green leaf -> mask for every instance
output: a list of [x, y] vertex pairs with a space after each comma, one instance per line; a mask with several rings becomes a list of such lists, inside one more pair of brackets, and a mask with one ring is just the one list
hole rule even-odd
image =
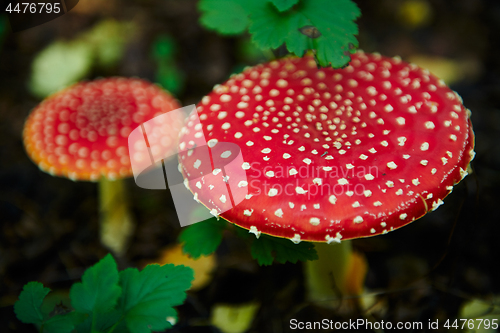
[[41, 311], [41, 306], [44, 299], [46, 295], [50, 292], [50, 288], [45, 288], [42, 283], [36, 282], [29, 282], [24, 286], [23, 290], [20, 294], [19, 299], [14, 305], [14, 311], [17, 317], [20, 321], [24, 323], [29, 324], [41, 325], [44, 319], [44, 317]]
[[[315, 49], [318, 62], [322, 66], [343, 67], [350, 59], [349, 55], [359, 45], [355, 36], [358, 32], [357, 25], [353, 22], [360, 14], [358, 7], [350, 0], [304, 0], [297, 4], [292, 10], [281, 12], [274, 6], [259, 0], [260, 5], [254, 7], [250, 16], [251, 23], [249, 30], [252, 35], [252, 39], [261, 49], [276, 48], [285, 43], [289, 51], [301, 57], [307, 49]], [[303, 34], [300, 30], [306, 26], [317, 30], [321, 36], [310, 36]]]
[[252, 242], [251, 249], [251, 253], [253, 258], [257, 260], [259, 265], [267, 266], [272, 264], [274, 259], [273, 254], [273, 249], [272, 242], [265, 240], [263, 235], [260, 236], [264, 239], [260, 239], [262, 240], [257, 239]]
[[19, 299], [14, 306], [14, 311], [18, 319], [24, 323], [30, 324], [34, 324], [40, 327], [40, 332], [59, 333], [64, 333], [71, 332], [75, 326], [79, 324], [85, 320], [86, 316], [87, 315], [74, 312], [56, 315], [50, 318], [41, 311], [42, 304], [50, 289], [44, 287], [40, 282], [30, 282], [25, 285], [20, 295]]
[[249, 13], [246, 6], [251, 0], [236, 1], [234, 0], [200, 0], [198, 7], [202, 14], [200, 21], [206, 27], [217, 31], [222, 34], [238, 34], [244, 32], [249, 23], [248, 17]]
[[298, 261], [314, 260], [319, 259], [313, 243], [307, 242], [300, 242], [299, 244], [295, 244], [288, 239], [281, 238], [265, 235], [261, 235], [259, 238], [254, 240], [251, 247], [251, 253], [254, 259], [258, 261], [259, 265], [271, 265], [274, 259], [280, 263], [284, 263], [288, 262], [295, 263]]
[[353, 1], [349, 0], [228, 0], [201, 0], [198, 7], [202, 13], [201, 20], [202, 24], [223, 34], [238, 34], [244, 32], [247, 27], [252, 35], [252, 41], [262, 50], [275, 49], [286, 43], [288, 51], [302, 57], [307, 50], [314, 50], [317, 62], [323, 67], [332, 66], [336, 68], [345, 66], [350, 61], [350, 53], [354, 52], [358, 45], [355, 35], [359, 32], [354, 20], [360, 16], [360, 10]]
[[115, 326], [114, 332], [118, 332], [123, 333], [128, 332], [125, 325], [124, 317], [124, 313], [120, 310], [115, 309], [108, 312], [102, 313], [95, 313], [91, 316], [90, 316], [76, 327], [76, 331], [79, 333], [100, 332], [108, 332], [111, 328], [111, 327]]
[[299, 0], [268, 0], [271, 2], [275, 5], [277, 9], [281, 12], [288, 10], [293, 6], [298, 3]]
[[48, 319], [43, 323], [42, 327], [41, 332], [54, 333], [66, 333], [70, 332], [79, 324], [84, 321], [87, 317], [86, 315], [80, 313], [73, 312], [65, 314], [57, 315]]
[[204, 221], [196, 223], [185, 228], [182, 232], [179, 237], [180, 242], [185, 244], [183, 246], [183, 251], [196, 259], [203, 255], [206, 256], [216, 251], [222, 240], [222, 234], [224, 229], [228, 226], [228, 222], [222, 219], [217, 220], [215, 217]]
[[[116, 262], [111, 255], [107, 255], [95, 265], [85, 271], [81, 283], [75, 283], [70, 290], [71, 302], [76, 311], [67, 313], [58, 314], [50, 317], [42, 312], [41, 305], [50, 290], [37, 282], [31, 282], [26, 285], [14, 307], [17, 317], [23, 322], [37, 325], [42, 333], [67, 333], [75, 331], [79, 333], [103, 333], [107, 332], [124, 333], [149, 333], [153, 331], [161, 331], [171, 327], [177, 321], [177, 313], [173, 307], [182, 304], [186, 297], [186, 291], [191, 285], [194, 273], [191, 268], [183, 266], [166, 265], [162, 266], [152, 265], [146, 267], [140, 272], [135, 268], [130, 268], [118, 274]], [[60, 310], [66, 312], [66, 308], [60, 303]]]
[[123, 319], [124, 315], [122, 311], [114, 309], [108, 312], [102, 313], [95, 313], [91, 316], [87, 317], [84, 321], [80, 323], [76, 326], [76, 330], [78, 333], [101, 332], [106, 332], [116, 325], [114, 332], [124, 333], [129, 331], [125, 328], [125, 323]]
[[260, 49], [275, 49], [282, 45], [285, 41], [285, 39], [291, 29], [298, 29], [294, 23], [298, 17], [296, 11], [281, 13], [270, 3], [265, 0], [255, 0], [260, 5], [255, 7], [251, 14], [251, 23], [249, 31], [252, 35], [252, 40]]
[[112, 309], [116, 304], [122, 290], [118, 284], [119, 278], [116, 262], [112, 256], [108, 254], [96, 264], [92, 267], [86, 270], [82, 277], [82, 283], [76, 283], [71, 287], [70, 294], [73, 308], [78, 312], [90, 314], [94, 312], [106, 312]]
[[163, 330], [171, 327], [170, 321], [177, 317], [173, 306], [182, 304], [186, 297], [185, 291], [190, 288], [193, 277], [193, 272], [191, 268], [183, 266], [176, 266], [169, 264], [164, 266], [154, 265], [148, 265], [140, 272], [134, 268], [130, 268], [120, 272], [120, 282], [123, 289], [123, 293], [120, 299], [119, 306], [125, 315], [125, 321], [128, 329], [133, 333], [148, 333], [155, 331]]
[[[355, 36], [359, 33], [357, 26], [354, 22], [361, 14], [355, 3], [350, 0], [316, 0], [307, 2], [306, 3], [303, 10], [303, 15], [311, 21], [313, 26], [318, 29], [322, 36], [313, 40], [314, 49], [316, 49], [316, 57], [321, 66], [328, 66], [330, 62], [333, 67], [342, 67], [350, 61], [349, 53], [354, 53], [358, 46], [358, 42]], [[330, 10], [324, 10], [324, 8], [330, 8]]]

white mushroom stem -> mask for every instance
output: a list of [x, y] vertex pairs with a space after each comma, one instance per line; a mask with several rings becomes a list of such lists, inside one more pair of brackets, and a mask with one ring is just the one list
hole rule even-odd
[[339, 300], [346, 296], [355, 296], [352, 288], [349, 288], [349, 282], [353, 255], [352, 246], [350, 241], [343, 241], [339, 244], [315, 243], [315, 247], [318, 254], [319, 260], [305, 262], [305, 275], [308, 301], [314, 302], [315, 305], [327, 307], [339, 307]]
[[130, 213], [126, 188], [123, 180], [109, 180], [103, 177], [99, 182], [100, 218], [100, 236], [102, 244], [112, 250], [116, 255], [121, 256], [126, 252], [128, 241], [133, 232], [135, 227]]

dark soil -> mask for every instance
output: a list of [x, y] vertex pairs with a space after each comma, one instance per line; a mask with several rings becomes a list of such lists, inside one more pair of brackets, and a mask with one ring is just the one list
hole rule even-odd
[[[13, 312], [13, 305], [26, 282], [37, 280], [54, 290], [67, 291], [87, 267], [95, 263], [109, 251], [100, 244], [98, 237], [97, 186], [93, 183], [72, 181], [42, 173], [26, 156], [21, 137], [24, 120], [32, 108], [41, 101], [27, 90], [31, 63], [37, 53], [56, 39], [69, 39], [105, 18], [135, 21], [140, 28], [128, 45], [122, 60], [112, 68], [94, 70], [88, 78], [103, 76], [137, 76], [154, 81], [156, 67], [150, 56], [151, 43], [161, 32], [170, 35], [177, 44], [177, 66], [185, 75], [185, 86], [177, 98], [185, 105], [196, 103], [216, 84], [222, 82], [236, 69], [260, 60], [241, 53], [242, 38], [221, 37], [200, 27], [195, 0], [139, 0], [105, 1], [81, 0], [79, 6], [88, 1], [85, 11], [75, 10], [49, 23], [15, 34], [7, 31], [0, 46], [0, 332], [35, 332], [35, 327], [18, 322]], [[396, 14], [403, 0], [357, 1], [364, 15], [358, 20], [360, 47], [368, 52], [376, 51], [389, 56], [399, 55], [405, 59], [417, 53], [468, 61], [475, 64], [474, 70], [452, 85], [472, 111], [477, 154], [472, 166], [474, 170], [453, 192], [438, 210], [399, 230], [380, 237], [354, 240], [354, 247], [366, 256], [369, 266], [366, 282], [367, 289], [377, 293], [378, 304], [383, 310], [376, 313], [376, 320], [424, 322], [456, 318], [462, 305], [473, 299], [490, 300], [500, 293], [500, 270], [496, 269], [500, 258], [500, 215], [498, 211], [500, 180], [500, 2], [496, 0], [428, 0], [432, 12], [429, 23], [410, 29]], [[289, 332], [292, 317], [304, 322], [327, 319], [344, 321], [363, 317], [362, 311], [326, 310], [305, 301], [301, 264], [277, 264], [260, 268], [233, 236], [228, 234], [218, 252], [218, 265], [212, 282], [202, 290], [189, 293], [186, 303], [178, 308], [180, 321], [171, 332], [219, 332], [209, 324], [210, 308], [217, 303], [239, 304], [257, 300], [261, 305], [249, 332]], [[132, 243], [125, 257], [119, 261], [120, 268], [139, 266], [145, 261], [156, 258], [163, 247], [175, 242], [179, 229], [169, 192], [141, 190], [130, 179], [127, 184], [131, 195], [134, 215], [139, 224]]]

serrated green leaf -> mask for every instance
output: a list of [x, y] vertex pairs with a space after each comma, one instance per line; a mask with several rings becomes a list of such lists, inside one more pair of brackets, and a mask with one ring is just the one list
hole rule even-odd
[[125, 325], [125, 321], [123, 320], [124, 314], [121, 310], [115, 309], [105, 313], [95, 313], [87, 318], [83, 322], [76, 326], [76, 331], [79, 333], [85, 333], [92, 332], [93, 329], [96, 332], [107, 332], [115, 325], [114, 332], [126, 333], [128, 330]]
[[216, 251], [222, 240], [222, 234], [224, 229], [228, 226], [228, 222], [222, 219], [217, 220], [215, 217], [210, 219], [190, 225], [183, 230], [179, 237], [180, 242], [183, 243], [183, 252], [196, 259], [203, 255], [206, 256], [211, 254]]
[[275, 248], [276, 254], [276, 261], [280, 263], [290, 262], [295, 263], [298, 261], [317, 260], [318, 256], [314, 248], [314, 244], [309, 242], [303, 242], [296, 244], [287, 239], [279, 239], [278, 241], [279, 245]]
[[[252, 41], [262, 50], [275, 49], [285, 43], [288, 51], [300, 56], [310, 49], [314, 50], [318, 63], [323, 67], [332, 66], [336, 68], [345, 66], [350, 61], [350, 53], [354, 52], [358, 45], [356, 37], [358, 30], [354, 20], [360, 16], [360, 10], [352, 0], [215, 0], [201, 0], [198, 7], [202, 13], [201, 22], [207, 27], [218, 31], [223, 34], [241, 34], [249, 25], [249, 31], [252, 35]], [[320, 33], [311, 35], [305, 34], [300, 30], [306, 26]]]
[[122, 290], [118, 284], [119, 278], [117, 264], [112, 256], [108, 254], [96, 264], [90, 268], [86, 270], [82, 277], [82, 283], [76, 283], [71, 287], [70, 294], [73, 308], [78, 312], [90, 314], [95, 313], [102, 313], [110, 311], [116, 304]]
[[120, 299], [119, 306], [125, 315], [125, 320], [127, 328], [133, 333], [148, 333], [155, 331], [163, 330], [172, 326], [167, 319], [175, 314], [173, 307], [182, 304], [186, 297], [185, 291], [189, 288], [193, 279], [193, 271], [188, 267], [169, 264], [164, 266], [154, 265], [148, 265], [140, 272], [134, 268], [130, 268], [120, 272], [120, 283], [123, 289], [123, 293]]
[[71, 302], [76, 311], [62, 314], [58, 314], [50, 318], [42, 312], [41, 305], [50, 290], [37, 282], [31, 282], [26, 285], [14, 307], [15, 313], [21, 321], [37, 325], [42, 333], [67, 333], [71, 332], [86, 333], [93, 332], [148, 333], [169, 328], [177, 321], [177, 313], [173, 307], [182, 304], [186, 297], [186, 291], [191, 285], [194, 273], [190, 267], [167, 265], [152, 265], [148, 266], [140, 272], [133, 267], [118, 274], [116, 263], [111, 255], [107, 255], [95, 265], [85, 271], [81, 283], [75, 283], [70, 291]]
[[248, 18], [249, 14], [244, 3], [249, 0], [240, 1], [228, 0], [201, 0], [197, 6], [202, 13], [200, 20], [205, 27], [215, 30], [222, 34], [238, 34], [244, 32], [249, 23]]
[[[325, 67], [330, 65], [336, 68], [341, 67], [348, 63], [350, 59], [349, 53], [353, 53], [358, 46], [358, 42], [355, 36], [358, 34], [358, 29], [354, 21], [361, 13], [355, 3], [350, 0], [315, 0], [306, 2], [303, 9], [303, 15], [311, 21], [313, 26], [321, 32], [322, 36], [313, 40], [314, 49], [316, 49], [316, 57], [320, 65]], [[332, 8], [329, 10], [324, 10], [324, 8]]]
[[259, 238], [254, 240], [251, 247], [251, 251], [252, 257], [258, 261], [259, 265], [271, 265], [273, 261], [273, 257], [278, 263], [284, 263], [288, 262], [295, 263], [298, 261], [315, 260], [319, 258], [314, 248], [314, 244], [309, 242], [302, 242], [298, 244], [295, 244], [288, 239], [279, 238], [265, 235], [261, 235]]
[[47, 332], [48, 333], [67, 333], [73, 331], [75, 327], [84, 321], [88, 317], [84, 314], [74, 312], [69, 313], [57, 315], [50, 318], [46, 320], [43, 324], [41, 328], [41, 333]]
[[272, 243], [265, 240], [261, 240], [255, 239], [251, 246], [251, 254], [253, 258], [257, 260], [259, 265], [267, 266], [272, 264], [274, 259], [272, 251], [273, 251]]
[[19, 299], [14, 305], [14, 311], [18, 319], [22, 322], [28, 324], [33, 324], [38, 325], [42, 324], [44, 317], [41, 311], [41, 306], [44, 299], [46, 295], [50, 292], [50, 288], [45, 288], [42, 283], [36, 282], [28, 282], [23, 288], [23, 290], [20, 294]]
[[[353, 22], [360, 14], [358, 7], [350, 0], [304, 0], [297, 4], [292, 10], [281, 12], [274, 6], [263, 0], [258, 0], [250, 15], [250, 25], [249, 30], [252, 35], [252, 39], [261, 49], [276, 48], [285, 43], [289, 51], [299, 56], [303, 56], [307, 49], [315, 49], [318, 62], [322, 66], [343, 67], [350, 59], [349, 55], [359, 45], [355, 36], [358, 32], [357, 25]], [[309, 27], [317, 29], [321, 35], [317, 37], [307, 36], [300, 32], [300, 28]]]
[[251, 23], [248, 31], [252, 34], [252, 40], [260, 49], [275, 49], [282, 45], [285, 41], [285, 39], [291, 29], [296, 29], [294, 22], [297, 18], [297, 13], [294, 11], [284, 13], [280, 13], [273, 5], [265, 0], [255, 0], [259, 5], [254, 8], [251, 14]]
[[306, 50], [315, 49], [314, 40], [301, 33], [296, 27], [303, 27], [310, 26], [311, 22], [305, 16], [297, 15], [289, 21], [291, 26], [285, 39], [286, 46], [289, 52], [301, 57], [305, 54]]
[[298, 3], [299, 0], [268, 0], [275, 5], [277, 9], [281, 12], [288, 10], [293, 6]]

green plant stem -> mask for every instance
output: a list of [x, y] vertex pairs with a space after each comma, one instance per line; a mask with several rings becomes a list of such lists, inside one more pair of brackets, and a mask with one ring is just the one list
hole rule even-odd
[[105, 333], [112, 333], [124, 318], [123, 314], [118, 321]]
[[319, 260], [307, 261], [305, 264], [305, 275], [308, 301], [314, 302], [316, 305], [328, 307], [337, 307], [341, 298], [346, 295], [346, 280], [349, 266], [349, 262], [352, 252], [351, 241], [343, 241], [339, 244], [315, 243], [315, 248], [318, 254]]
[[92, 333], [98, 333], [95, 329], [95, 320], [96, 316], [94, 314], [92, 317], [91, 332]]
[[121, 256], [125, 253], [128, 241], [134, 230], [134, 225], [132, 217], [129, 210], [128, 200], [126, 188], [123, 180], [110, 180], [103, 178], [99, 182], [100, 218], [100, 236], [102, 244], [112, 250], [116, 255]]

